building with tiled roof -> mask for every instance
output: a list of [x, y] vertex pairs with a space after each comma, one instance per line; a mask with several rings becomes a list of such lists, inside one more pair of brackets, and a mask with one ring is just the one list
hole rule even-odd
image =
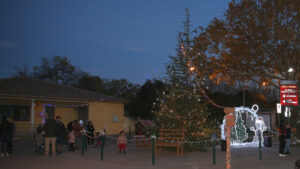
[[126, 120], [124, 116], [124, 104], [129, 102], [128, 100], [111, 96], [67, 86], [57, 84], [42, 80], [27, 78], [9, 78], [5, 79], [0, 79], [0, 116], [8, 116], [14, 118], [17, 133], [21, 133], [25, 131], [32, 133], [36, 130], [36, 126], [40, 124], [48, 117], [52, 117], [61, 116], [64, 123], [66, 124], [70, 121], [75, 120], [81, 120], [84, 122], [91, 120], [94, 124], [96, 131], [101, 131], [105, 126], [108, 134], [115, 134], [124, 129], [124, 124]]

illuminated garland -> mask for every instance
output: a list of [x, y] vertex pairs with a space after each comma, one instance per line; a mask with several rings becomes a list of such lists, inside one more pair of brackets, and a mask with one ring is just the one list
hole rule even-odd
[[[185, 49], [184, 45], [181, 45], [179, 49], [179, 53], [180, 51], [183, 55], [183, 56], [187, 58], [187, 66], [189, 71], [189, 79], [193, 81], [195, 80], [196, 74], [196, 67], [193, 66], [192, 62], [191, 57], [187, 57], [187, 55], [188, 51]], [[226, 108], [225, 107], [217, 104], [206, 94], [205, 90], [200, 87], [201, 86], [199, 82], [195, 82], [193, 86], [194, 87], [193, 92], [196, 93], [197, 93], [197, 90], [201, 90], [199, 91], [209, 103], [215, 107], [222, 109]], [[159, 107], [160, 111], [156, 114], [160, 116], [165, 116], [170, 118], [179, 119], [186, 119], [185, 117], [177, 116], [179, 115], [174, 116], [167, 114], [161, 113], [163, 110], [163, 113], [166, 109], [166, 107]], [[160, 105], [164, 103], [164, 101], [158, 98], [155, 100], [160, 101]], [[155, 109], [156, 104], [154, 101], [153, 106], [153, 107], [152, 114], [154, 109]], [[184, 94], [180, 95], [177, 95], [178, 98], [182, 97]], [[198, 99], [199, 103], [201, 100], [199, 97]], [[192, 50], [192, 48], [189, 48], [189, 50]], [[165, 92], [163, 92], [163, 95], [165, 95]], [[199, 53], [196, 54], [200, 55]], [[202, 79], [205, 80], [205, 78]], [[204, 82], [201, 83], [204, 84]], [[178, 86], [178, 84], [175, 85]], [[192, 96], [193, 95], [189, 96], [192, 97]], [[207, 118], [203, 119], [206, 120], [206, 119]], [[202, 67], [202, 64], [201, 65]]]

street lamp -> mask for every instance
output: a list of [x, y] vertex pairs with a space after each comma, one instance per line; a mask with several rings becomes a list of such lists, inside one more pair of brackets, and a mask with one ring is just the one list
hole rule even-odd
[[[285, 117], [287, 118], [288, 122], [289, 125], [291, 115], [291, 111], [289, 106], [286, 106], [285, 113]], [[289, 75], [288, 73], [288, 79], [291, 80], [293, 79], [292, 74], [293, 76], [294, 70], [291, 66], [288, 70]]]
[[194, 71], [195, 69], [195, 67], [190, 67], [190, 71]]

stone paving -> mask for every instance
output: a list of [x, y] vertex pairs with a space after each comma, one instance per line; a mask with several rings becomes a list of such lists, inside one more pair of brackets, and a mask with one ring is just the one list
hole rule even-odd
[[[79, 150], [75, 152], [68, 152], [67, 147], [64, 147], [64, 152], [54, 158], [46, 158], [42, 155], [33, 153], [33, 143], [29, 140], [19, 140], [15, 142], [14, 153], [9, 157], [4, 157], [0, 158], [0, 169], [122, 169], [151, 169], [155, 168], [160, 169], [225, 169], [225, 152], [221, 152], [218, 146], [216, 150], [216, 165], [212, 165], [212, 152], [209, 148], [207, 152], [187, 152], [182, 156], [177, 157], [175, 152], [164, 150], [162, 152], [156, 159], [154, 167], [152, 164], [152, 153], [150, 147], [136, 147], [135, 144], [129, 144], [125, 155], [118, 153], [117, 147], [114, 143], [107, 141], [104, 153], [104, 160], [100, 161], [100, 148], [96, 148], [93, 146], [89, 146], [85, 156], [81, 156], [81, 151]], [[295, 160], [300, 159], [300, 147], [291, 147], [292, 153], [286, 157], [279, 157], [278, 152], [278, 145], [276, 144], [269, 148], [263, 148], [263, 159], [259, 161], [259, 155], [258, 148], [236, 148], [231, 150], [232, 158], [232, 169], [293, 169]]]

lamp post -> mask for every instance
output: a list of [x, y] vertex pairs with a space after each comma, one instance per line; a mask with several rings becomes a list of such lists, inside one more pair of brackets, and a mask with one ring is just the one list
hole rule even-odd
[[[287, 118], [287, 122], [289, 125], [291, 114], [290, 107], [288, 106], [287, 105], [285, 112], [285, 117]], [[292, 76], [294, 72], [294, 70], [291, 66], [288, 70], [288, 78], [289, 80], [293, 80], [293, 76]]]

